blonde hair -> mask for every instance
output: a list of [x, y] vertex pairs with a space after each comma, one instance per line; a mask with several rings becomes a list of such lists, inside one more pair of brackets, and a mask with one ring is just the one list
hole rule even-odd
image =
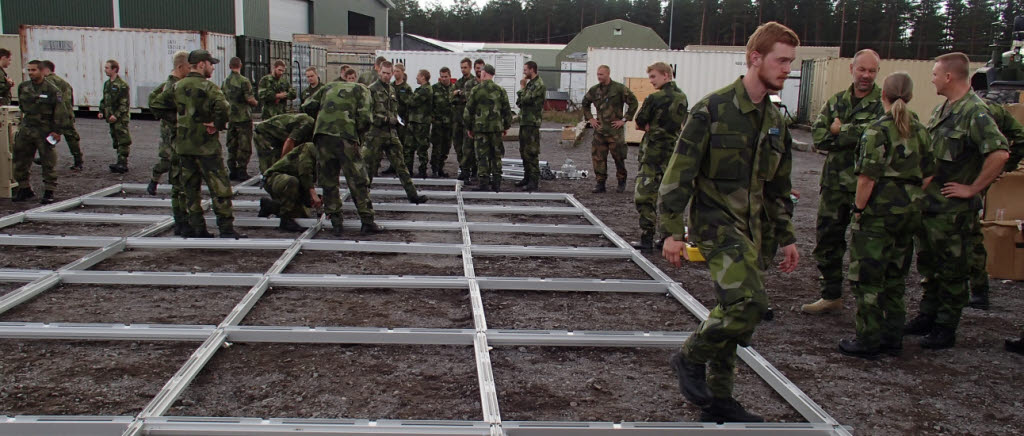
[[907, 72], [895, 72], [888, 75], [884, 81], [882, 89], [885, 100], [891, 104], [890, 111], [892, 115], [894, 123], [901, 137], [905, 139], [909, 137], [911, 132], [911, 120], [913, 116], [908, 109], [907, 104], [912, 99], [913, 91], [913, 83], [911, 78]]
[[671, 67], [667, 63], [663, 62], [657, 62], [649, 66], [648, 65], [646, 72], [649, 73], [653, 70], [663, 74], [667, 74], [671, 77], [673, 74]]
[[969, 58], [964, 53], [958, 52], [953, 52], [936, 57], [936, 62], [941, 64], [945, 72], [952, 74], [955, 78], [963, 80], [969, 76]]
[[425, 69], [421, 69], [418, 73], [418, 76], [422, 76], [428, 83], [430, 81], [431, 75], [429, 71]]
[[173, 54], [172, 60], [172, 64], [175, 68], [179, 66], [188, 64], [188, 57], [189, 53], [186, 51], [178, 51]]
[[773, 21], [764, 24], [758, 27], [748, 40], [746, 47], [746, 62], [748, 67], [752, 64], [751, 58], [752, 52], [757, 52], [763, 55], [770, 53], [776, 43], [782, 43], [796, 47], [800, 45], [799, 37], [792, 30], [785, 26]]

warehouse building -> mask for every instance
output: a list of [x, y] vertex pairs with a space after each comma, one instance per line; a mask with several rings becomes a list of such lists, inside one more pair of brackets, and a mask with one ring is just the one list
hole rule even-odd
[[121, 0], [4, 0], [0, 4], [0, 32], [7, 34], [17, 34], [21, 25], [50, 25], [96, 27], [168, 29], [206, 31], [286, 41], [291, 41], [294, 34], [360, 35], [388, 36], [388, 10], [394, 7], [392, 0]]

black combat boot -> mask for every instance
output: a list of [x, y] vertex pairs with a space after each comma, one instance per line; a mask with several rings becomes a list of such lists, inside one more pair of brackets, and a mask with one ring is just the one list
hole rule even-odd
[[643, 233], [639, 241], [632, 243], [632, 247], [638, 250], [645, 251], [652, 251], [654, 243], [652, 234]]
[[530, 181], [528, 177], [524, 177], [523, 179], [518, 182], [517, 181], [513, 186], [521, 188], [527, 186], [528, 182]]
[[539, 189], [538, 182], [536, 179], [531, 179], [527, 184], [522, 190], [525, 192], [531, 192], [536, 191]]
[[469, 173], [465, 171], [461, 171], [457, 177], [457, 181], [458, 180], [465, 182], [469, 180]]
[[706, 365], [702, 363], [698, 363], [688, 362], [682, 352], [677, 352], [671, 356], [669, 361], [670, 365], [677, 373], [680, 390], [684, 397], [693, 404], [702, 407], [709, 405], [712, 401], [712, 395], [706, 383]]
[[260, 208], [258, 213], [258, 217], [267, 217], [278, 214], [280, 211], [280, 203], [271, 199], [264, 197], [260, 198]]
[[281, 218], [278, 229], [290, 232], [302, 232], [304, 229], [292, 218]]
[[184, 238], [214, 238], [214, 235], [209, 232], [205, 227], [198, 230], [190, 226], [184, 228], [181, 236]]
[[490, 189], [490, 183], [484, 180], [480, 180], [478, 186], [473, 190], [480, 192], [485, 191], [489, 191]]
[[375, 223], [376, 222], [366, 222], [362, 223], [360, 229], [361, 233], [366, 234], [376, 234], [382, 232], [384, 229]]
[[921, 339], [920, 346], [927, 349], [942, 349], [954, 347], [956, 338], [955, 329], [939, 325], [935, 325], [930, 333]]
[[599, 182], [598, 182], [592, 190], [591, 192], [594, 193], [605, 193], [606, 191], [605, 183]]
[[386, 169], [381, 172], [382, 175], [396, 174], [396, 170], [394, 169], [394, 165], [392, 165], [388, 168]]
[[890, 338], [883, 337], [880, 344], [880, 350], [881, 352], [893, 357], [897, 357], [901, 355], [903, 348], [902, 337], [899, 333], [895, 333], [898, 335]]
[[245, 168], [237, 168], [236, 171], [236, 176], [238, 181], [243, 181], [247, 180], [252, 176], [250, 176]]
[[704, 407], [700, 418], [702, 422], [714, 422], [718, 423], [733, 422], [764, 422], [764, 418], [760, 416], [746, 411], [735, 399], [731, 398], [720, 399], [715, 397], [708, 406]]
[[494, 192], [498, 193], [501, 189], [502, 176], [498, 175], [499, 176], [494, 176], [492, 179], [491, 188], [492, 186]]
[[862, 358], [870, 360], [875, 360], [879, 357], [880, 351], [880, 347], [869, 347], [864, 344], [858, 339], [841, 339], [838, 344], [838, 349], [840, 353], [848, 356]]
[[225, 239], [240, 239], [247, 238], [247, 235], [236, 232], [233, 228], [229, 228], [224, 230], [220, 231], [219, 237]]
[[968, 304], [969, 307], [981, 310], [988, 310], [990, 306], [989, 301], [989, 295], [988, 290], [980, 290], [972, 292]]
[[150, 181], [146, 189], [147, 194], [153, 196], [157, 195], [157, 191], [158, 183], [157, 181]]
[[331, 219], [332, 230], [332, 234], [336, 236], [342, 235], [344, 231], [343, 228], [343, 222], [339, 219]]
[[40, 201], [41, 204], [50, 204], [54, 202], [55, 201], [54, 196], [54, 192], [51, 190], [45, 190], [43, 196]]
[[74, 161], [73, 165], [69, 167], [69, 170], [76, 172], [82, 171], [83, 169], [83, 161], [81, 157], [80, 156], [76, 156], [75, 158], [74, 156]]
[[1006, 339], [1004, 342], [1004, 346], [1007, 351], [1012, 352], [1018, 354], [1024, 355], [1024, 334], [1022, 337], [1017, 339]]
[[426, 179], [427, 177], [426, 167], [424, 166], [420, 166], [416, 176], [418, 178]]
[[121, 163], [109, 164], [109, 169], [111, 173], [123, 174], [128, 172], [128, 168], [126, 164]]
[[191, 231], [187, 223], [177, 222], [174, 226], [173, 234], [176, 236], [183, 236]]
[[439, 177], [444, 178], [450, 178], [450, 174], [446, 172], [445, 172], [443, 168], [438, 169], [438, 173]]
[[36, 196], [30, 187], [25, 188], [19, 188], [15, 194], [12, 199], [13, 202], [23, 202]]
[[906, 324], [904, 328], [903, 335], [924, 335], [928, 334], [932, 331], [934, 324], [934, 317], [932, 316], [919, 313], [916, 317]]
[[416, 195], [418, 196], [411, 197], [409, 198], [409, 202], [413, 204], [422, 204], [427, 202], [429, 198], [425, 195]]
[[626, 181], [624, 180], [620, 180], [617, 185], [616, 192], [621, 193], [625, 192], [626, 185]]

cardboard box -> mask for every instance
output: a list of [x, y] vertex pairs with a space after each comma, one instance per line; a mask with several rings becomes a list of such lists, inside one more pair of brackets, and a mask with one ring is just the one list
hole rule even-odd
[[575, 126], [571, 125], [567, 125], [563, 127], [561, 136], [561, 140], [574, 141], [576, 138], [576, 133], [574, 129]]
[[1024, 280], [1024, 223], [1024, 172], [1005, 173], [997, 182], [993, 183], [986, 194], [985, 207], [982, 223], [982, 230], [987, 256], [986, 268], [990, 276], [997, 279]]

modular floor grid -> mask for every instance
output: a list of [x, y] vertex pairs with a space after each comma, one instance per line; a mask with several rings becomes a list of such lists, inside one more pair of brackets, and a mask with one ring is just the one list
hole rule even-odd
[[[500, 329], [489, 328], [480, 290], [595, 292], [670, 294], [699, 321], [707, 318], [708, 309], [609, 228], [572, 195], [560, 193], [515, 193], [467, 192], [458, 180], [415, 180], [431, 203], [407, 205], [395, 179], [377, 179], [371, 194], [375, 210], [396, 215], [442, 214], [447, 220], [377, 220], [388, 231], [371, 241], [314, 238], [331, 226], [326, 218], [298, 220], [307, 230], [294, 238], [188, 239], [162, 236], [173, 225], [168, 213], [74, 212], [92, 207], [167, 211], [169, 200], [145, 196], [145, 184], [117, 184], [89, 194], [0, 218], [0, 246], [82, 248], [92, 251], [72, 262], [54, 269], [0, 268], [0, 282], [25, 284], [0, 296], [0, 315], [60, 284], [211, 287], [249, 289], [218, 325], [127, 324], [0, 322], [0, 338], [25, 340], [165, 341], [202, 343], [136, 416], [0, 416], [0, 434], [157, 435], [228, 434], [520, 435], [683, 434], [713, 432], [720, 434], [850, 434], [851, 428], [841, 425], [752, 348], [738, 348], [740, 358], [806, 421], [756, 424], [681, 422], [567, 422], [502, 420], [491, 360], [492, 347], [562, 346], [567, 347], [670, 347], [679, 345], [690, 332], [670, 331], [588, 331]], [[472, 347], [482, 419], [471, 421], [439, 420], [269, 418], [168, 416], [168, 412], [215, 354], [235, 343], [425, 345]], [[472, 313], [464, 328], [281, 326], [246, 325], [242, 322], [271, 286], [280, 288], [397, 289], [465, 290]], [[127, 249], [228, 250], [264, 250], [281, 253], [268, 269], [262, 272], [145, 271], [99, 271], [92, 268]], [[299, 253], [409, 254], [460, 258], [462, 274], [443, 276], [285, 273]], [[539, 277], [479, 276], [473, 262], [500, 256], [632, 261], [647, 278]], [[473, 244], [471, 234], [478, 232], [603, 237], [611, 243], [595, 247], [492, 245]], [[124, 236], [9, 234], [5, 228], [24, 222], [131, 225], [143, 228]], [[461, 243], [427, 243], [386, 241], [387, 232], [454, 232], [461, 236]], [[551, 224], [469, 220], [466, 216], [577, 217], [589, 224]], [[256, 177], [234, 186], [236, 211], [258, 209]], [[277, 218], [236, 217], [235, 226], [253, 232], [277, 226]], [[348, 219], [345, 231], [357, 231], [359, 222]], [[345, 210], [350, 214], [354, 207], [346, 201]]]

